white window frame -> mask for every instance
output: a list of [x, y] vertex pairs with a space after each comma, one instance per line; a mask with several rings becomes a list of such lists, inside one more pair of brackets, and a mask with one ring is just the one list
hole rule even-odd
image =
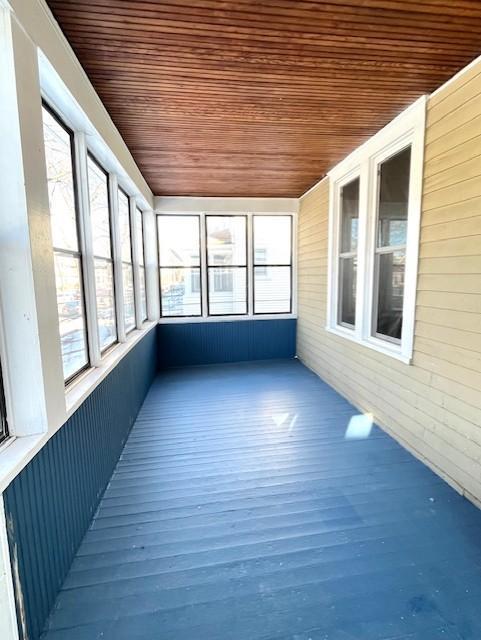
[[[65, 389], [66, 417], [67, 419], [83, 401], [124, 356], [157, 322], [156, 302], [151, 295], [155, 289], [149, 281], [157, 270], [154, 247], [145, 247], [144, 233], [144, 248], [146, 276], [146, 296], [149, 313], [148, 321], [138, 322], [132, 331], [125, 332], [120, 242], [118, 223], [118, 204], [117, 197], [119, 188], [127, 195], [129, 206], [129, 223], [132, 207], [137, 207], [146, 215], [152, 212], [151, 207], [130, 176], [124, 169], [114, 154], [87, 118], [81, 107], [75, 101], [46, 57], [39, 51], [40, 90], [42, 97], [74, 134], [74, 146], [79, 204], [80, 241], [85, 254], [83, 275], [85, 284], [85, 303], [91, 363], [90, 367], [76, 377]], [[106, 174], [109, 197], [112, 261], [115, 290], [115, 310], [117, 329], [117, 340], [104, 351], [100, 352], [97, 321], [97, 309], [90, 214], [90, 205], [88, 193], [87, 158], [89, 153]], [[139, 280], [134, 277], [134, 300], [139, 298]], [[134, 237], [130, 226], [132, 257], [133, 261]]]
[[[156, 211], [156, 216], [187, 216], [198, 215], [200, 219], [200, 246], [201, 258], [200, 262], [201, 294], [201, 303], [202, 313], [198, 316], [160, 316], [159, 324], [244, 321], [249, 320], [287, 319], [297, 318], [297, 211], [270, 211], [246, 210], [232, 206], [231, 210], [227, 207], [214, 208], [207, 210], [196, 209], [190, 210]], [[209, 315], [207, 300], [207, 253], [206, 216], [234, 217], [240, 215], [246, 216], [247, 220], [247, 286], [248, 290], [247, 303], [247, 313], [239, 314]], [[253, 216], [291, 216], [291, 252], [292, 256], [291, 271], [291, 313], [254, 313], [253, 282], [254, 267], [253, 244]]]
[[[328, 298], [326, 330], [406, 363], [411, 363], [413, 347], [421, 208], [426, 105], [426, 95], [415, 102], [384, 128], [335, 167], [328, 174], [330, 181], [329, 208]], [[379, 165], [409, 145], [411, 148], [411, 156], [404, 286], [402, 335], [400, 341], [373, 335], [374, 291], [374, 269], [376, 246], [376, 228], [377, 224]], [[341, 187], [356, 178], [360, 178], [359, 201], [358, 263], [356, 286], [356, 312], [354, 329], [338, 323], [339, 261], [339, 249], [341, 214], [340, 201]]]
[[[144, 323], [147, 319], [148, 311], [147, 288], [146, 284], [145, 261], [144, 232], [144, 216], [142, 210], [138, 207], [134, 197], [129, 197], [131, 235], [134, 285], [134, 290], [139, 293], [135, 297], [135, 302], [136, 324], [137, 329], [141, 329]], [[145, 305], [145, 315], [142, 311], [141, 300], [141, 274], [143, 269], [143, 275], [146, 307]], [[140, 217], [140, 238], [138, 237], [137, 218], [138, 214]], [[139, 252], [139, 242], [141, 245], [141, 252]]]

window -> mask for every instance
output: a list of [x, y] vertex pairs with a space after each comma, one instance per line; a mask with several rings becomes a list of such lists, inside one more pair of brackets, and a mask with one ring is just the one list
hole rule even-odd
[[412, 354], [422, 182], [425, 112], [425, 98], [421, 98], [413, 105], [330, 172], [330, 200], [328, 329], [376, 350], [409, 363]]
[[102, 353], [117, 341], [117, 333], [115, 309], [115, 297], [113, 267], [110, 210], [108, 191], [108, 176], [90, 154], [88, 160], [88, 180], [93, 252], [94, 263], [97, 307], [97, 316], [100, 348]]
[[144, 241], [143, 236], [143, 215], [139, 208], [135, 208], [136, 239], [137, 245], [137, 252], [139, 267], [139, 282], [140, 304], [140, 321], [143, 322], [147, 319], [146, 281], [145, 268]]
[[3, 384], [2, 370], [0, 365], [0, 443], [7, 438], [9, 434], [8, 427], [6, 405]]
[[221, 213], [201, 213], [180, 215], [158, 214], [158, 233], [161, 291], [161, 316], [166, 317], [209, 317], [244, 316], [292, 313], [292, 287], [293, 275], [292, 252], [293, 215], [287, 214]]
[[200, 283], [200, 220], [198, 215], [171, 215], [157, 217], [158, 230], [159, 257], [161, 298], [161, 314], [165, 317], [175, 317], [202, 316], [201, 297], [201, 287], [196, 287], [197, 277]]
[[76, 183], [73, 155], [73, 135], [49, 109], [43, 106], [43, 128], [49, 199], [50, 216], [54, 257], [57, 302], [64, 378], [67, 382], [89, 365], [89, 360], [85, 314], [85, 304], [82, 277], [82, 258], [79, 240]]
[[400, 342], [402, 333], [403, 313], [404, 281], [408, 212], [411, 147], [407, 147], [379, 165], [378, 174], [379, 187], [378, 192], [375, 257], [374, 270], [374, 295], [373, 334]]
[[291, 292], [292, 284], [292, 216], [272, 215], [254, 215], [253, 220], [254, 274], [254, 314], [281, 313], [290, 313], [292, 308]]
[[128, 333], [136, 327], [133, 273], [131, 235], [129, 205], [129, 198], [119, 187], [118, 192], [118, 208], [120, 239], [120, 250], [122, 266], [123, 299], [124, 309], [124, 314], [125, 332]]
[[206, 220], [208, 287], [208, 315], [243, 315], [247, 313], [247, 216], [221, 216], [207, 215]]
[[339, 270], [339, 289], [338, 298], [339, 302], [338, 317], [339, 324], [349, 327], [354, 327], [355, 323], [356, 299], [357, 267], [358, 226], [359, 218], [359, 189], [360, 179], [356, 178], [340, 188], [340, 225]]

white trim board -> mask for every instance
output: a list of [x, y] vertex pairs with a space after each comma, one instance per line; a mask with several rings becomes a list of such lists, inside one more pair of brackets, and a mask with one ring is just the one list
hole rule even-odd
[[19, 636], [18, 630], [12, 571], [15, 567], [15, 563], [11, 562], [8, 541], [7, 523], [5, 515], [3, 497], [0, 493], [0, 637], [3, 640], [18, 640]]
[[298, 198], [265, 198], [233, 197], [196, 197], [156, 196], [154, 199], [154, 211], [161, 214], [174, 213], [242, 213], [250, 212], [261, 213], [275, 213], [279, 214], [284, 213], [295, 214], [298, 212], [299, 202]]

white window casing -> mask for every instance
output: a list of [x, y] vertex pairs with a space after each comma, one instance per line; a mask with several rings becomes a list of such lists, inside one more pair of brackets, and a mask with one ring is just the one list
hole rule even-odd
[[[424, 95], [409, 107], [390, 123], [330, 171], [329, 220], [327, 330], [331, 332], [407, 363], [411, 361], [413, 345], [422, 189], [426, 100]], [[374, 260], [376, 249], [376, 225], [377, 221], [379, 168], [382, 163], [408, 146], [411, 147], [405, 269], [404, 274], [404, 289], [402, 313], [402, 332], [400, 342], [373, 335], [374, 284]], [[340, 203], [341, 188], [356, 178], [360, 178], [356, 294], [355, 325], [352, 329], [338, 323], [339, 259], [341, 214]]]

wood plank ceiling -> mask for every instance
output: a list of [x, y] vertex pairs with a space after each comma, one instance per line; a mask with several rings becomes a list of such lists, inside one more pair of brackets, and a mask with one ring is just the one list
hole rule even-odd
[[299, 196], [322, 176], [327, 170], [423, 93], [430, 92], [481, 52], [481, 3], [477, 0], [351, 0], [307, 1], [285, 0], [141, 0], [49, 0], [49, 5], [129, 147], [155, 195], [262, 196]]

